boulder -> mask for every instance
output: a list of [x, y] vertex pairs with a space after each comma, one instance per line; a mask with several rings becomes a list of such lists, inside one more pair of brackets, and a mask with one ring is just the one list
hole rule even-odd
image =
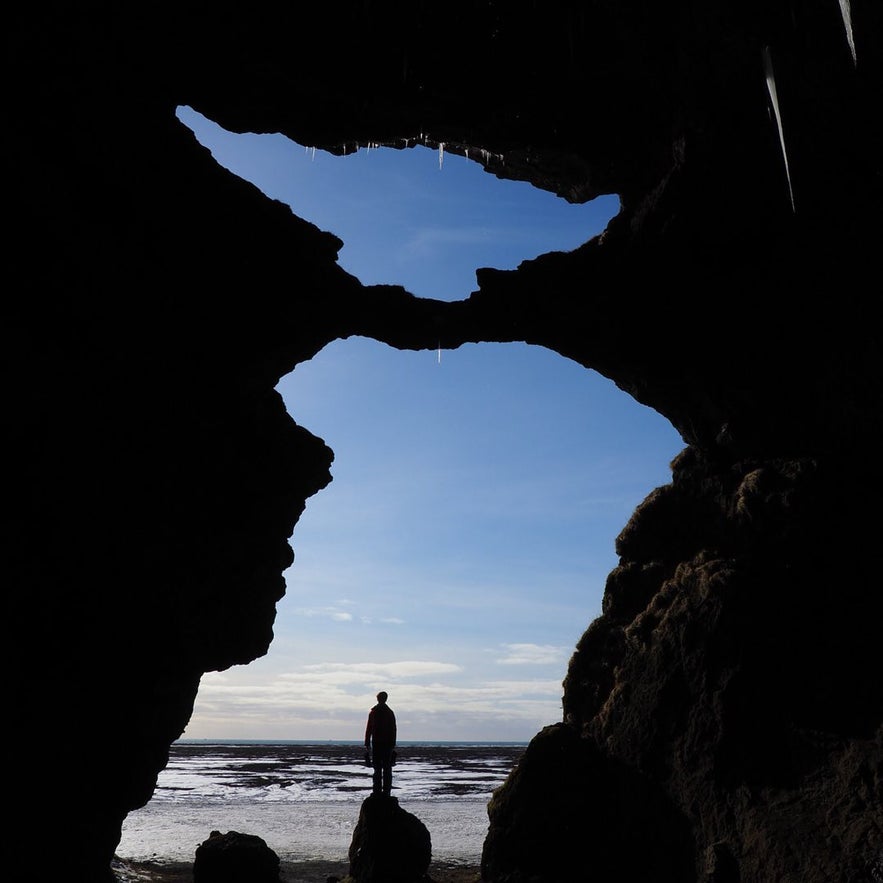
[[426, 827], [417, 817], [401, 808], [396, 798], [372, 795], [363, 802], [349, 851], [350, 875], [354, 883], [419, 883], [426, 880], [431, 858], [431, 837]]
[[232, 831], [223, 834], [218, 831], [212, 831], [209, 837], [196, 850], [193, 873], [195, 883], [280, 883], [280, 862], [278, 857], [260, 836]]

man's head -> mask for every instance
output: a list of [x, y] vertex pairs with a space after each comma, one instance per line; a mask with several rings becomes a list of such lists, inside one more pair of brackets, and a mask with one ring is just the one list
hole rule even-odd
[[384, 691], [382, 691], [377, 694], [376, 698], [379, 703], [385, 704], [389, 695]]

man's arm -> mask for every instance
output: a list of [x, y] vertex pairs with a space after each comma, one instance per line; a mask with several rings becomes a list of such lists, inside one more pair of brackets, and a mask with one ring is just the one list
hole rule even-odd
[[373, 709], [369, 712], [365, 734], [365, 757], [364, 761], [366, 765], [371, 766], [370, 749], [373, 728]]

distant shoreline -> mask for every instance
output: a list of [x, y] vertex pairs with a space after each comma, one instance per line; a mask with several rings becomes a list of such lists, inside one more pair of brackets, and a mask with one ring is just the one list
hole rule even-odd
[[[364, 744], [361, 740], [330, 740], [264, 739], [206, 738], [186, 738], [182, 737], [171, 744], [176, 745], [208, 745], [221, 744], [250, 745], [302, 745], [307, 746], [318, 745], [360, 746]], [[446, 740], [399, 740], [397, 744], [401, 747], [411, 746], [418, 747], [527, 747], [529, 743], [525, 741]]]

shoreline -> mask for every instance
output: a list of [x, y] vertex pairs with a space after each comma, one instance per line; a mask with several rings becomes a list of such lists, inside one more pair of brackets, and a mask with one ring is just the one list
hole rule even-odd
[[[125, 859], [114, 859], [113, 868], [118, 883], [193, 883], [193, 863], [176, 861], [164, 862], [138, 862]], [[343, 883], [349, 872], [349, 861], [332, 861], [311, 860], [302, 862], [280, 861], [280, 883], [328, 883], [329, 878], [336, 878]], [[480, 883], [480, 867], [443, 861], [432, 861], [429, 868], [427, 883]]]

